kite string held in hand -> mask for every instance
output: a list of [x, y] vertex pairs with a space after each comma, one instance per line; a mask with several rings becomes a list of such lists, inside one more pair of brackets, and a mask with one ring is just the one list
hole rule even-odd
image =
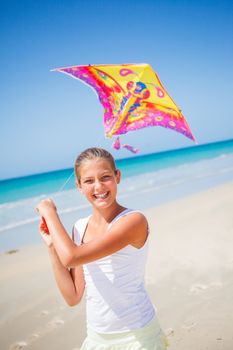
[[[66, 185], [70, 180], [71, 178], [74, 174], [74, 170], [72, 170], [71, 174], [69, 176], [64, 182], [57, 192], [54, 193], [57, 194], [58, 194], [62, 192]], [[42, 215], [42, 221], [45, 226], [46, 231], [44, 231], [45, 234], [49, 234], [49, 230], [45, 219]]]
[[[64, 182], [57, 192], [54, 193], [56, 194], [60, 194], [58, 193], [62, 192], [66, 185], [70, 180], [71, 178], [74, 174], [74, 170], [72, 170], [71, 174], [69, 176]], [[49, 230], [45, 219], [42, 215], [42, 221], [45, 226], [46, 231], [44, 231], [45, 234], [49, 234]]]
[[[74, 170], [73, 169], [71, 173], [68, 177], [64, 182], [57, 192], [54, 193], [57, 194], [58, 194], [62, 192], [67, 184], [70, 180], [74, 174]], [[47, 224], [45, 219], [42, 215], [42, 221], [46, 228], [47, 232], [43, 232], [46, 234], [49, 234], [49, 232]], [[96, 144], [98, 145], [102, 137], [101, 135], [98, 139]]]

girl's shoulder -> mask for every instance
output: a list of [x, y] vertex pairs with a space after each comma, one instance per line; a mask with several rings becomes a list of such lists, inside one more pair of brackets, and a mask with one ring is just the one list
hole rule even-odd
[[[142, 211], [136, 209], [126, 208], [113, 218], [113, 219], [108, 225], [107, 230], [110, 231], [114, 230], [121, 231], [127, 233], [133, 230], [134, 232], [138, 231], [139, 235], [143, 235], [143, 230], [147, 235], [149, 232], [148, 222]], [[83, 240], [84, 235], [90, 219], [91, 215], [78, 219], [73, 226], [72, 235], [74, 241], [77, 245], [81, 245]]]
[[132, 220], [134, 221], [137, 217], [137, 221], [138, 220], [148, 221], [147, 220], [145, 216], [141, 210], [134, 209], [128, 208], [126, 208], [121, 212], [113, 219], [109, 225], [109, 228], [116, 222], [120, 219], [122, 218], [126, 218], [131, 221]]
[[125, 209], [113, 219], [108, 228], [113, 232], [117, 233], [118, 232], [122, 234], [118, 236], [120, 240], [123, 235], [125, 240], [128, 236], [128, 244], [129, 244], [136, 248], [140, 248], [143, 247], [146, 241], [149, 234], [149, 227], [147, 219], [143, 213], [139, 210], [129, 209]]

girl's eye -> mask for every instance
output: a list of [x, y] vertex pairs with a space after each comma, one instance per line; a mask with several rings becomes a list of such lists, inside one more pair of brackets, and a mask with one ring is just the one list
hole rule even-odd
[[92, 181], [91, 179], [88, 179], [84, 181], [85, 184], [89, 184], [93, 182]]
[[111, 177], [110, 175], [106, 175], [102, 177], [102, 180], [105, 181], [109, 180]]

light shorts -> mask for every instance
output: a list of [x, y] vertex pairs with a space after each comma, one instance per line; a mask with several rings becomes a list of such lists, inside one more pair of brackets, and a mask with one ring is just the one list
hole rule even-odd
[[87, 331], [87, 336], [82, 345], [80, 350], [167, 350], [167, 341], [165, 336], [160, 326], [156, 317], [142, 328], [130, 331], [123, 332], [119, 333], [97, 333], [89, 328]]

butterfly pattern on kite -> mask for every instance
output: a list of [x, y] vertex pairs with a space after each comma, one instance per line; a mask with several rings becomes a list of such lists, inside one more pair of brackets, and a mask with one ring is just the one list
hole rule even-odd
[[[91, 86], [97, 92], [100, 101], [104, 108], [104, 128], [106, 137], [110, 137], [125, 134], [128, 132], [151, 126], [160, 126], [171, 129], [180, 133], [194, 141], [195, 139], [187, 122], [178, 107], [168, 94], [160, 81], [158, 76], [153, 70], [149, 64], [125, 64], [123, 65], [100, 65], [74, 66], [55, 69], [55, 71], [59, 71], [77, 78]], [[119, 138], [118, 136], [112, 147], [117, 149], [124, 147], [135, 153], [139, 150], [129, 145], [121, 145]]]

